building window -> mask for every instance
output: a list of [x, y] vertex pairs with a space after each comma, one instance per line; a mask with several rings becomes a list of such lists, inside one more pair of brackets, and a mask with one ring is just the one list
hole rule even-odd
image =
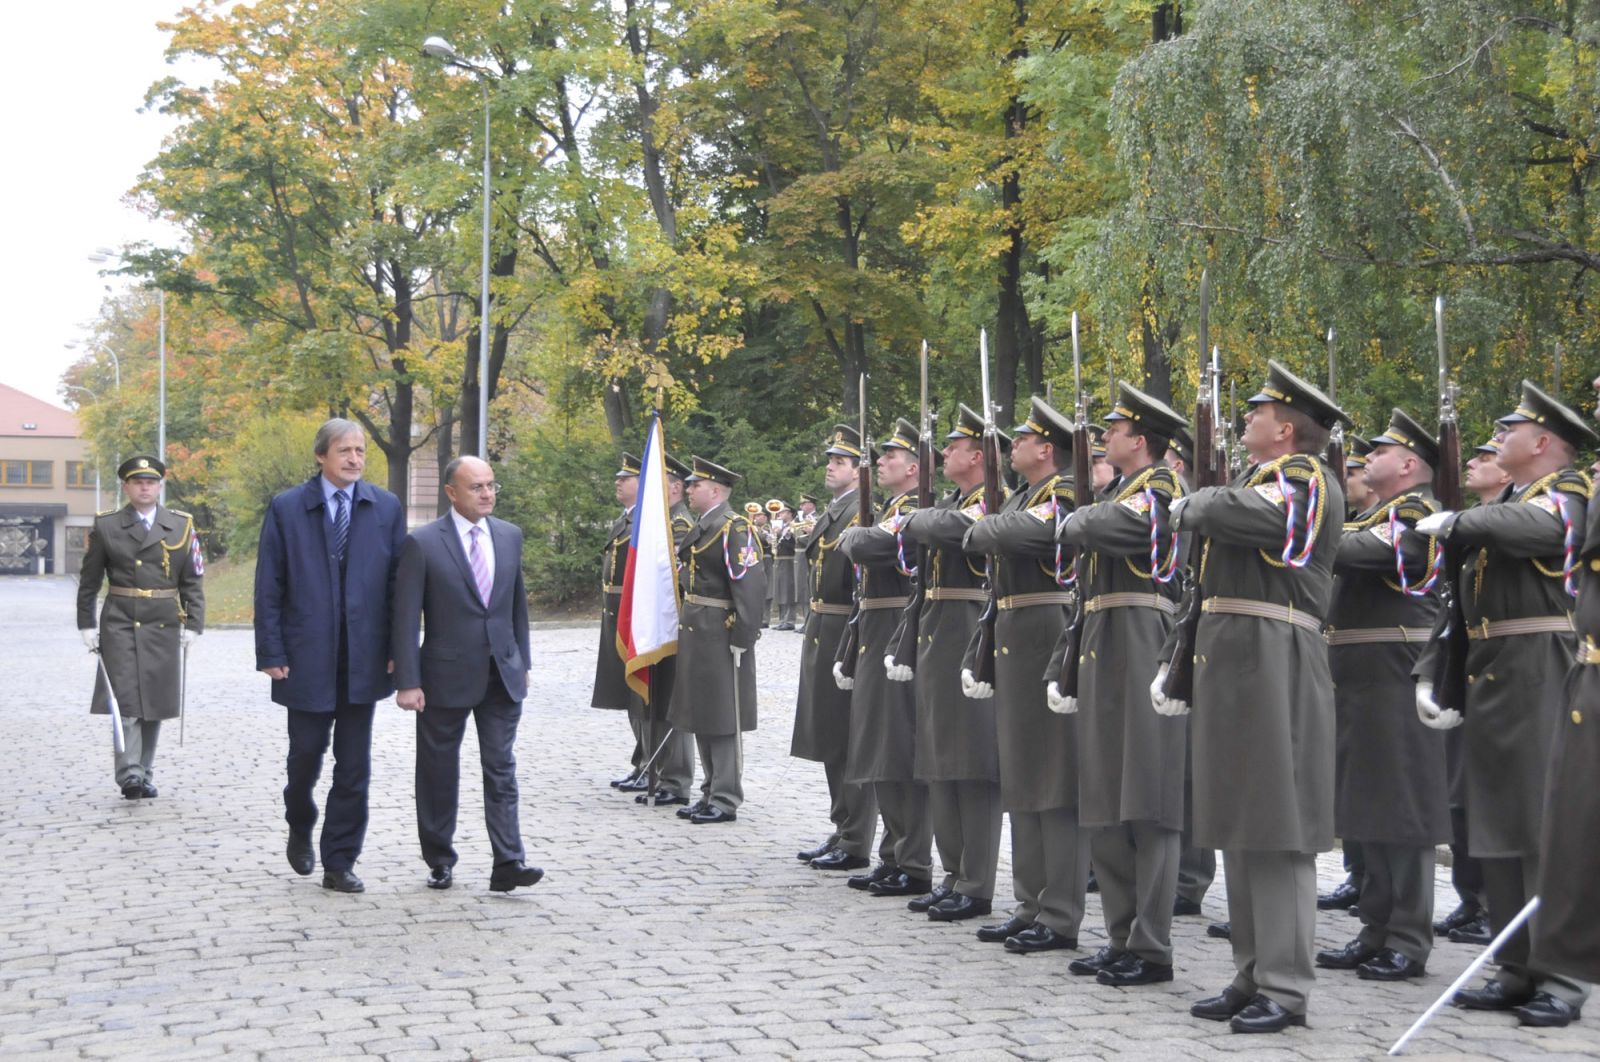
[[93, 488], [95, 484], [95, 478], [93, 466], [89, 462], [67, 460], [66, 465], [66, 478], [65, 485], [74, 488]]
[[52, 479], [52, 463], [48, 461], [6, 460], [0, 462], [0, 486], [50, 486]]

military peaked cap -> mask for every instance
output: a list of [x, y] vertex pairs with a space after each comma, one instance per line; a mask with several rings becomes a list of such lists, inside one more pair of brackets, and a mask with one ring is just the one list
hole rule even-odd
[[1353, 427], [1353, 421], [1321, 390], [1297, 376], [1275, 360], [1269, 362], [1268, 377], [1259, 392], [1247, 400], [1251, 403], [1277, 402], [1300, 411], [1325, 428], [1330, 428], [1339, 423]]
[[1549, 395], [1529, 380], [1523, 379], [1521, 400], [1514, 412], [1498, 419], [1496, 423], [1508, 426], [1525, 422], [1534, 422], [1547, 429], [1580, 450], [1595, 446], [1600, 437], [1579, 414]]
[[1011, 430], [1014, 435], [1031, 434], [1037, 435], [1061, 449], [1071, 448], [1073, 429], [1071, 421], [1038, 396], [1033, 396], [1031, 400], [1029, 417]]
[[1389, 425], [1383, 433], [1368, 440], [1374, 448], [1385, 445], [1398, 445], [1411, 450], [1430, 467], [1438, 467], [1440, 455], [1438, 442], [1411, 417], [1401, 409], [1393, 408]]
[[625, 452], [621, 456], [620, 466], [614, 478], [638, 477], [641, 473], [641, 460], [635, 455]]
[[162, 461], [155, 457], [147, 455], [136, 455], [127, 459], [118, 468], [117, 473], [120, 481], [138, 478], [164, 479], [166, 467]]
[[717, 483], [731, 488], [741, 480], [742, 476], [697, 455], [691, 457], [692, 469], [688, 482], [707, 481]]

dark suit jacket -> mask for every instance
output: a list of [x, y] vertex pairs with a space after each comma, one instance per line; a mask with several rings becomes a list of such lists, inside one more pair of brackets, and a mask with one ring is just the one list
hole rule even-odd
[[[526, 594], [521, 570], [522, 532], [517, 526], [495, 518], [486, 518], [494, 549], [495, 568], [489, 606], [482, 604], [466, 555], [450, 514], [413, 532], [404, 543], [397, 577], [392, 630], [397, 689], [422, 688], [427, 707], [471, 708], [481, 703], [488, 688], [491, 667], [497, 668], [508, 695], [518, 702], [526, 696], [526, 673], [531, 659]], [[426, 641], [418, 648], [424, 615], [426, 619]]]
[[340, 572], [330, 542], [331, 529], [319, 476], [274, 497], [267, 510], [261, 532], [254, 591], [257, 668], [289, 666], [289, 678], [272, 682], [272, 701], [297, 710], [329, 713], [337, 709], [339, 624], [342, 615], [346, 627], [349, 704], [374, 703], [393, 692], [388, 673], [391, 596], [398, 557], [406, 532], [403, 510], [395, 495], [361, 480], [353, 485], [342, 602]]

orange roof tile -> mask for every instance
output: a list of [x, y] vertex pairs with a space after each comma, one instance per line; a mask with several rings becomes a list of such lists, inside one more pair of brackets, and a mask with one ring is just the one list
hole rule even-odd
[[0, 437], [14, 436], [35, 437], [59, 437], [74, 438], [80, 436], [76, 416], [71, 412], [4, 384], [0, 384]]

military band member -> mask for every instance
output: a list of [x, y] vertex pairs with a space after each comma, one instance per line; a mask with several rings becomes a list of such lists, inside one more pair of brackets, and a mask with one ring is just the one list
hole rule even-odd
[[794, 573], [795, 578], [796, 628], [803, 633], [810, 613], [811, 589], [813, 584], [810, 557], [808, 550], [813, 530], [820, 515], [818, 508], [818, 498], [802, 493], [793, 530], [796, 550]]
[[[1321, 458], [1333, 424], [1349, 420], [1323, 393], [1272, 361], [1267, 382], [1251, 400], [1241, 441], [1252, 464], [1228, 486], [1202, 488], [1174, 508], [1177, 530], [1199, 543], [1198, 573], [1204, 604], [1195, 646], [1193, 693], [1194, 828], [1196, 843], [1224, 850], [1235, 977], [1220, 995], [1193, 1004], [1191, 1015], [1228, 1022], [1235, 1032], [1261, 1033], [1303, 1024], [1312, 983], [1316, 887], [1315, 854], [1333, 843], [1334, 709], [1323, 628], [1345, 505], [1336, 477]], [[1186, 711], [1189, 706], [1161, 699], [1159, 677], [1151, 696], [1159, 712]]]
[[687, 482], [688, 505], [699, 516], [693, 529], [678, 546], [683, 594], [675, 678], [668, 723], [694, 736], [704, 775], [701, 800], [677, 812], [693, 824], [733, 822], [742, 803], [742, 733], [756, 729], [757, 715], [755, 643], [759, 637], [766, 590], [760, 542], [749, 521], [731, 510], [727, 498], [742, 476], [696, 455]]
[[[154, 799], [153, 766], [161, 722], [180, 716], [182, 653], [204, 629], [203, 559], [190, 515], [159, 504], [166, 468], [157, 457], [134, 456], [117, 468], [127, 505], [96, 515], [82, 562], [77, 599], [77, 624], [86, 647], [100, 654], [105, 670], [97, 676], [91, 712], [107, 715], [112, 693], [123, 722], [124, 752], [114, 754], [114, 780], [125, 799]], [[110, 585], [96, 628], [95, 602], [103, 582]]]
[[918, 430], [908, 420], [899, 419], [877, 458], [878, 484], [889, 498], [875, 527], [846, 529], [839, 547], [859, 571], [859, 655], [851, 685], [851, 730], [845, 776], [847, 781], [872, 788], [884, 825], [883, 860], [871, 873], [851, 877], [849, 884], [879, 896], [914, 896], [931, 890], [931, 827], [927, 811], [927, 787], [915, 779], [916, 707], [914, 690], [909, 684], [889, 681], [881, 662], [891, 649], [902, 613], [910, 602], [915, 561], [897, 530], [903, 517], [916, 510]]
[[979, 930], [982, 941], [1004, 941], [1007, 950], [1024, 953], [1077, 947], [1089, 870], [1089, 848], [1078, 823], [1078, 767], [1076, 719], [1049, 711], [1042, 677], [1072, 605], [1070, 551], [1054, 540], [1058, 524], [1073, 510], [1075, 495], [1069, 476], [1072, 424], [1040, 398], [1033, 398], [1029, 418], [1012, 431], [1011, 465], [1024, 482], [996, 513], [982, 516], [965, 535], [964, 550], [992, 555], [992, 588], [997, 607], [993, 689], [963, 673], [964, 691], [976, 700], [992, 700], [997, 726], [1002, 804], [1011, 819], [1014, 894], [1019, 902], [1007, 922]]
[[1160, 459], [1185, 420], [1162, 402], [1123, 383], [1104, 436], [1107, 458], [1122, 474], [1100, 502], [1078, 508], [1059, 529], [1058, 540], [1080, 550], [1077, 568], [1084, 618], [1079, 651], [1077, 698], [1060, 691], [1047, 671], [1051, 709], [1077, 714], [1079, 750], [1079, 822], [1088, 835], [1110, 943], [1094, 956], [1072, 961], [1068, 971], [1109, 985], [1130, 986], [1173, 980], [1171, 932], [1184, 816], [1184, 771], [1187, 724], [1181, 716], [1160, 716], [1149, 709], [1149, 687], [1178, 607], [1180, 567], [1169, 525], [1169, 506], [1185, 493], [1180, 479]]
[[[1417, 526], [1469, 551], [1458, 582], [1469, 635], [1465, 722], [1466, 781], [1470, 853], [1482, 861], [1492, 930], [1498, 934], [1537, 891], [1540, 863], [1539, 847], [1551, 755], [1566, 705], [1563, 684], [1578, 645], [1568, 584], [1574, 579], [1576, 539], [1584, 527], [1591, 485], [1587, 475], [1574, 467], [1578, 450], [1594, 446], [1597, 434], [1574, 412], [1525, 379], [1517, 410], [1497, 421], [1504, 429], [1498, 461], [1514, 482], [1498, 503], [1461, 512], [1437, 514]], [[1513, 1010], [1531, 1024], [1553, 1024], [1581, 1008], [1588, 986], [1567, 976], [1529, 966], [1529, 935], [1524, 927], [1499, 948], [1499, 971], [1484, 987], [1459, 991], [1453, 1002], [1468, 1009]], [[1463, 717], [1432, 702], [1430, 653], [1418, 665], [1417, 708], [1425, 723], [1443, 728], [1461, 724]]]
[[1326, 635], [1336, 703], [1337, 733], [1335, 829], [1347, 847], [1359, 844], [1364, 867], [1359, 887], [1361, 934], [1344, 946], [1317, 953], [1317, 966], [1355, 970], [1362, 979], [1392, 981], [1422, 976], [1431, 950], [1436, 845], [1450, 836], [1444, 736], [1417, 720], [1411, 672], [1432, 631], [1437, 612], [1438, 542], [1410, 529], [1438, 509], [1430, 486], [1441, 457], [1438, 443], [1404, 411], [1395, 408], [1387, 431], [1373, 439], [1363, 478], [1376, 502], [1346, 526], [1334, 564], [1335, 582]]
[[[944, 448], [943, 470], [955, 487], [932, 507], [907, 514], [899, 528], [904, 541], [929, 548], [918, 626], [914, 663], [885, 658], [886, 674], [894, 681], [914, 682], [917, 711], [915, 731], [915, 777], [927, 785], [930, 826], [946, 873], [942, 882], [928, 893], [908, 902], [908, 907], [936, 921], [959, 921], [991, 914], [1003, 817], [994, 713], [975, 706], [960, 689], [961, 662], [988, 597], [984, 556], [965, 553], [961, 544], [974, 518], [961, 513], [981, 510], [983, 491], [982, 418], [963, 404]], [[1001, 432], [1002, 447], [1011, 441]]]
[[763, 553], [762, 567], [766, 578], [766, 598], [764, 604], [765, 611], [761, 617], [760, 628], [767, 628], [771, 622], [774, 594], [772, 537], [769, 514], [760, 503], [750, 502], [745, 505], [745, 512], [760, 543]]
[[814, 579], [810, 591], [810, 613], [804, 633], [798, 695], [790, 755], [823, 763], [829, 792], [833, 832], [821, 845], [799, 852], [798, 859], [820, 869], [846, 871], [868, 867], [879, 812], [872, 788], [845, 781], [850, 728], [851, 692], [838, 687], [832, 668], [853, 605], [854, 577], [852, 565], [839, 547], [842, 531], [859, 523], [858, 470], [862, 455], [860, 434], [855, 428], [838, 424], [824, 451], [827, 458], [824, 482], [833, 499], [808, 533], [797, 541], [805, 552]]
[[[1567, 687], [1566, 710], [1558, 720], [1541, 841], [1540, 908], [1533, 927], [1529, 967], [1591, 982], [1600, 980], [1600, 921], [1594, 917], [1594, 886], [1600, 875], [1600, 791], [1595, 784], [1600, 775], [1600, 506], [1591, 505], [1577, 571], [1579, 590], [1574, 617], [1581, 645]], [[1528, 1003], [1518, 1014], [1525, 1024], [1564, 1026], [1579, 1017], [1579, 1009], [1546, 992], [1551, 998]], [[1592, 385], [1600, 392], [1600, 377]]]
[[774, 585], [773, 590], [777, 613], [775, 630], [789, 631], [795, 629], [796, 576], [796, 549], [794, 529], [795, 513], [786, 502], [773, 498], [767, 504], [774, 514], [771, 535], [774, 559], [773, 574]]
[[616, 500], [623, 510], [612, 522], [601, 560], [602, 614], [591, 707], [627, 711], [635, 740], [628, 774], [611, 782], [611, 787], [627, 792], [642, 790], [647, 784], [641, 769], [649, 753], [643, 747], [641, 724], [642, 701], [627, 684], [622, 660], [617, 643], [617, 620], [630, 542], [640, 474], [639, 457], [623, 452], [619, 468], [614, 477]]

